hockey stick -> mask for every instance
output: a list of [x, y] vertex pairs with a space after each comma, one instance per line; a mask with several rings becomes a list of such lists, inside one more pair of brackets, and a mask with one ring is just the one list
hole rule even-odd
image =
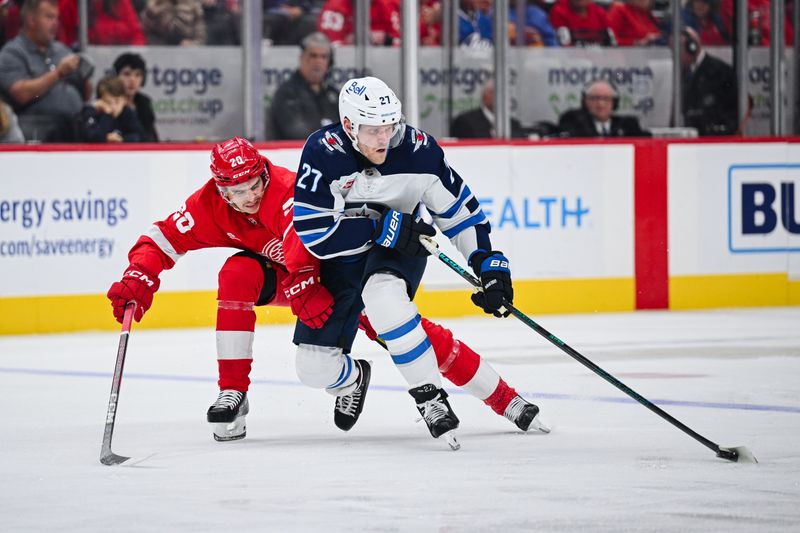
[[[514, 316], [564, 352], [591, 370], [596, 374], [662, 418], [716, 453], [717, 457], [734, 462], [748, 462], [757, 463], [756, 457], [745, 447], [722, 447], [691, 429], [642, 396], [545, 329], [525, 314], [517, 309], [510, 303], [504, 302], [504, 305]], [[423, 235], [420, 239], [423, 246], [432, 254], [457, 273], [474, 287], [480, 289], [482, 284], [475, 276], [439, 250], [438, 244], [429, 237]]]
[[136, 307], [136, 303], [132, 301], [126, 304], [124, 312], [115, 368], [112, 383], [101, 450], [100, 462], [105, 465], [118, 465], [130, 459], [130, 457], [121, 456], [113, 453], [111, 449], [111, 444], [113, 433], [123, 370], [127, 348], [128, 340], [131, 328], [134, 311]]

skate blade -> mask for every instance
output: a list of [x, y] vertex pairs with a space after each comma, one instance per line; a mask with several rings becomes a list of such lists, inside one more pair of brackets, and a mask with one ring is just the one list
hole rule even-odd
[[213, 433], [214, 439], [219, 442], [223, 442], [243, 439], [246, 435], [246, 426], [244, 417], [240, 417], [230, 423], [219, 423], [211, 424], [214, 426]]
[[716, 456], [733, 462], [758, 464], [758, 462], [752, 452], [747, 448], [743, 446], [738, 447], [732, 447], [728, 448], [724, 447], [719, 447], [719, 451]]
[[534, 429], [542, 433], [547, 434], [551, 433], [551, 427], [546, 423], [542, 421], [538, 414], [531, 422], [529, 429]]
[[460, 450], [461, 445], [457, 440], [455, 434], [452, 430], [442, 435], [450, 448], [454, 451]]

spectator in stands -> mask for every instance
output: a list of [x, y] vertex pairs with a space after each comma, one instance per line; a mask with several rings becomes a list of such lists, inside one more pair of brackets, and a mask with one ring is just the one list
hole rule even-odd
[[616, 38], [610, 26], [606, 11], [591, 0], [558, 0], [550, 11], [550, 22], [555, 29], [559, 42], [563, 46], [616, 46]]
[[302, 42], [298, 68], [287, 81], [280, 85], [275, 94], [271, 105], [268, 138], [279, 139], [306, 139], [311, 133], [323, 126], [339, 121], [338, 102], [338, 90], [328, 83], [327, 78], [333, 59], [331, 42], [322, 32], [315, 32], [306, 37]]
[[78, 121], [79, 140], [83, 142], [100, 143], [140, 142], [143, 138], [143, 132], [142, 127], [132, 109], [127, 106], [127, 99], [124, 83], [116, 76], [106, 76], [97, 83], [97, 98], [93, 105], [87, 105], [82, 109]]
[[115, 72], [122, 82], [125, 88], [126, 104], [136, 115], [143, 130], [142, 142], [158, 142], [159, 138], [155, 125], [155, 115], [151, 99], [140, 90], [146, 80], [146, 63], [140, 55], [133, 53], [123, 53], [114, 60], [113, 67]]
[[8, 104], [1, 100], [0, 101], [0, 144], [5, 143], [24, 143], [25, 139], [21, 129], [20, 129], [16, 115]]
[[735, 73], [732, 67], [721, 60], [708, 54], [702, 47], [697, 33], [692, 28], [685, 28], [681, 33], [680, 60], [683, 70], [683, 114], [685, 126], [696, 128], [699, 135], [733, 135], [737, 133], [738, 123], [738, 89]]
[[493, 40], [493, 35], [492, 20], [490, 16], [491, 3], [484, 0], [460, 0], [458, 12], [458, 26], [459, 44], [463, 46], [476, 47], [488, 47], [492, 46]]
[[[482, 90], [480, 107], [460, 114], [452, 122], [450, 130], [450, 136], [458, 138], [495, 138], [494, 87], [494, 80], [489, 80]], [[518, 120], [511, 117], [511, 138], [524, 138], [526, 133]]]
[[312, 3], [308, 0], [275, 0], [264, 2], [264, 24], [263, 37], [270, 40], [273, 45], [299, 45], [304, 37], [316, 31], [316, 17], [311, 13]]
[[652, 12], [653, 0], [625, 0], [621, 2], [614, 2], [608, 11], [608, 21], [619, 46], [642, 46], [663, 45], [667, 44], [667, 37], [662, 32]]
[[148, 44], [157, 45], [175, 45], [186, 46], [203, 45], [206, 41], [206, 28], [201, 0], [147, 0], [146, 6], [141, 15], [143, 29], [147, 38]]
[[[91, 45], [142, 45], [146, 43], [139, 19], [130, 0], [88, 0], [88, 40]], [[59, 0], [60, 26], [57, 39], [71, 47], [78, 45], [78, 15], [77, 0]]]
[[7, 42], [14, 38], [19, 32], [21, 25], [21, 20], [20, 13], [23, 0], [0, 0], [0, 49]]
[[559, 127], [568, 137], [633, 137], [650, 136], [649, 132], [641, 128], [638, 119], [634, 116], [624, 116], [613, 113], [618, 109], [620, 97], [616, 87], [610, 82], [603, 80], [595, 80], [588, 83], [584, 88], [581, 95], [581, 108], [569, 110], [562, 114], [559, 121]]
[[[538, 6], [535, 0], [528, 0], [525, 10], [525, 24], [524, 28], [525, 36], [524, 40], [525, 46], [558, 46], [558, 41], [554, 29], [550, 22], [547, 14], [542, 8]], [[517, 22], [516, 24], [517, 10], [515, 4], [511, 2], [509, 8], [509, 32], [510, 40], [512, 45], [516, 44]]]
[[699, 36], [701, 44], [707, 46], [719, 46], [731, 44], [731, 34], [725, 26], [720, 16], [718, 0], [688, 0], [683, 10], [683, 17], [684, 25], [693, 29]]
[[0, 91], [14, 108], [26, 139], [50, 142], [70, 141], [74, 136], [73, 119], [91, 94], [91, 85], [89, 78], [93, 69], [87, 59], [73, 53], [63, 44], [55, 40], [58, 26], [58, 0], [25, 0], [21, 14], [23, 24], [21, 33], [6, 44], [0, 52]]
[[442, 6], [440, 0], [421, 0], [420, 5], [420, 27], [419, 32], [421, 46], [441, 46], [441, 40]]
[[[748, 41], [751, 46], [770, 46], [771, 25], [770, 0], [748, 0]], [[729, 34], [733, 36], [734, 14], [734, 0], [722, 0], [720, 7], [720, 14], [724, 25]], [[784, 21], [785, 45], [791, 45], [793, 41], [792, 17], [788, 15], [792, 10], [787, 6]]]
[[9, 8], [12, 3], [11, 0], [0, 0], [0, 47], [2, 47], [8, 39], [7, 34], [6, 25], [8, 18]]
[[[353, 29], [355, 13], [353, 0], [326, 0], [321, 9], [317, 25], [318, 30], [326, 35], [333, 44], [354, 44], [354, 39]], [[370, 31], [369, 40], [371, 44], [378, 46], [396, 46], [400, 44], [400, 0], [371, 0], [370, 5]]]
[[202, 0], [205, 28], [206, 26], [206, 39], [205, 44], [219, 46], [237, 46], [241, 44], [241, 8], [239, 0]]

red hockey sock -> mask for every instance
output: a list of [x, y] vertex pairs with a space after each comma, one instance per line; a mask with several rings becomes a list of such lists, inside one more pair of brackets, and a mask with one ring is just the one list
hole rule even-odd
[[487, 398], [484, 401], [493, 411], [502, 416], [511, 400], [518, 395], [515, 389], [511, 387], [501, 378], [494, 392]]
[[430, 321], [423, 317], [421, 320], [422, 326], [431, 342], [436, 356], [439, 369], [442, 375], [459, 387], [469, 382], [475, 375], [480, 363], [480, 356], [454, 338], [450, 330]]
[[430, 321], [423, 317], [422, 324], [430, 340], [437, 358], [439, 369], [443, 376], [459, 387], [463, 387], [466, 391], [480, 399], [494, 411], [502, 416], [508, 404], [518, 394], [497, 373], [492, 366], [466, 344], [454, 338], [450, 330]]
[[249, 375], [251, 370], [252, 359], [239, 359], [237, 360], [218, 360], [219, 376], [218, 384], [220, 390], [232, 389], [242, 392], [248, 392], [250, 381]]
[[228, 259], [219, 273], [218, 303], [216, 331], [219, 378], [218, 382], [220, 390], [229, 389], [247, 392], [250, 384], [249, 375], [252, 363], [252, 347], [256, 317], [254, 307], [262, 287], [264, 276], [261, 265], [250, 257], [234, 255]]

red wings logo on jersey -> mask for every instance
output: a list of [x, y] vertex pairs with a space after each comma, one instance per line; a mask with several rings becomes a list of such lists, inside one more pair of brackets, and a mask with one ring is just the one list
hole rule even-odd
[[323, 143], [326, 148], [331, 152], [335, 150], [340, 152], [345, 153], [342, 140], [337, 134], [327, 131], [325, 134], [325, 138]]
[[282, 245], [282, 241], [280, 239], [274, 238], [267, 243], [262, 249], [261, 254], [274, 262], [281, 264], [285, 264], [285, 256]]

